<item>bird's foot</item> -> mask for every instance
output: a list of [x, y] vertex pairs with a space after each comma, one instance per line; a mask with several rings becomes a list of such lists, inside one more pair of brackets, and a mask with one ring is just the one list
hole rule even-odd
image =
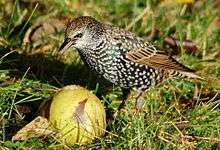
[[118, 109], [109, 116], [107, 120], [107, 124], [111, 124], [116, 121], [117, 121], [117, 119], [118, 115], [122, 112], [126, 112], [126, 110], [122, 108], [123, 109], [118, 110]]
[[126, 110], [124, 108], [125, 104], [125, 100], [127, 99], [122, 99], [122, 101], [120, 105], [119, 106], [116, 111], [111, 114], [109, 120], [110, 123], [114, 121], [114, 119], [115, 121], [117, 117], [120, 112], [124, 112]]

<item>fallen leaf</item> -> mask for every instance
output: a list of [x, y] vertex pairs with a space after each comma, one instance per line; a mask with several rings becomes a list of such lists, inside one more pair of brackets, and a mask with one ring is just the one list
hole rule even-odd
[[16, 133], [12, 138], [13, 141], [18, 140], [30, 140], [31, 138], [38, 137], [43, 137], [43, 138], [52, 136], [53, 135], [56, 133], [54, 128], [50, 125], [49, 121], [46, 118], [39, 116], [32, 121]]
[[186, 99], [188, 100], [184, 100], [177, 104], [176, 107], [178, 109], [183, 109], [193, 104], [193, 100], [191, 99]]
[[[195, 53], [198, 49], [196, 45], [190, 40], [185, 40], [181, 42], [181, 41], [173, 37], [169, 36], [170, 37], [166, 37], [164, 40], [164, 45], [166, 45], [170, 46], [173, 50], [177, 50], [181, 48], [182, 45], [183, 47], [186, 51], [188, 53]], [[179, 53], [179, 51], [174, 51], [176, 52], [172, 52], [176, 54], [177, 53]]]
[[40, 54], [51, 53], [57, 45], [57, 39], [54, 37], [59, 37], [58, 34], [60, 32], [64, 30], [67, 19], [52, 18], [48, 18], [40, 22], [39, 22], [33, 25], [27, 30], [23, 39], [22, 48], [17, 50], [21, 53], [25, 53], [27, 55], [33, 55]]
[[48, 36], [57, 32], [59, 32], [63, 30], [64, 30], [66, 22], [66, 20], [62, 19], [53, 18], [46, 20], [38, 25], [35, 26], [35, 28], [30, 36], [31, 41], [36, 41], [40, 39], [45, 36]]

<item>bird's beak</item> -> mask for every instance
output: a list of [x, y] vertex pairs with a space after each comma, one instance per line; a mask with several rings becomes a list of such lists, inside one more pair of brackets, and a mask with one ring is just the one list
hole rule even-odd
[[60, 45], [59, 51], [61, 54], [65, 52], [68, 48], [70, 48], [72, 44], [73, 46], [74, 42], [75, 41], [69, 40], [71, 39], [66, 38], [61, 46]]

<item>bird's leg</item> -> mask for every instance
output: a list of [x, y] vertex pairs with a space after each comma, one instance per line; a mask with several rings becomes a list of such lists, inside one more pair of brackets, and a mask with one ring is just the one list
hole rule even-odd
[[122, 89], [123, 94], [122, 97], [122, 101], [115, 113], [113, 115], [114, 120], [117, 116], [118, 112], [119, 112], [124, 108], [126, 99], [127, 99], [129, 94], [130, 94], [130, 89]]
[[135, 97], [136, 101], [135, 106], [136, 112], [140, 112], [142, 110], [144, 103], [143, 96], [142, 98], [143, 93], [143, 89], [139, 89], [137, 90], [136, 99]]
[[122, 101], [118, 108], [118, 112], [119, 111], [124, 108], [125, 104], [126, 99], [127, 101], [128, 96], [130, 93], [130, 89], [122, 89], [123, 94], [121, 98], [122, 98]]

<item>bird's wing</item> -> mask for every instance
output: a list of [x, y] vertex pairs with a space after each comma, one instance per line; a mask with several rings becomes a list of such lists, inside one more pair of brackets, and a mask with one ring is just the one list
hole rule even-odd
[[146, 65], [151, 67], [154, 68], [159, 68], [167, 70], [174, 70], [186, 72], [194, 72], [194, 71], [181, 64], [175, 60], [175, 59], [168, 55], [166, 51], [162, 50], [159, 50], [152, 46], [147, 46], [144, 48], [139, 48], [135, 50], [130, 51], [125, 53], [125, 57], [130, 61], [140, 64]]

